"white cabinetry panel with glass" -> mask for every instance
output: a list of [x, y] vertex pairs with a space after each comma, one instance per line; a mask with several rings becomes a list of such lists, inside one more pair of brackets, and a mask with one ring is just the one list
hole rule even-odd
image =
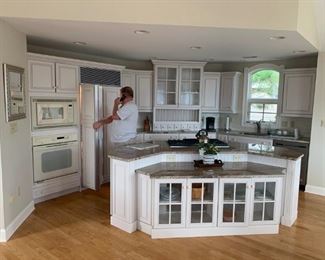
[[239, 108], [238, 107], [238, 100], [240, 83], [240, 79], [241, 73], [239, 72], [222, 72], [221, 75], [220, 97], [219, 112], [222, 113], [237, 113]]
[[282, 116], [312, 117], [314, 98], [315, 86], [316, 70], [314, 69], [291, 69], [285, 71], [284, 76], [283, 100], [282, 111]]
[[56, 62], [52, 61], [36, 60], [28, 60], [29, 81], [30, 91], [33, 92], [61, 93], [79, 93], [79, 70], [78, 66], [70, 64]]
[[204, 72], [203, 75], [203, 84], [201, 94], [202, 99], [201, 104], [202, 111], [209, 112], [215, 112], [219, 110], [219, 102], [220, 88], [220, 84], [221, 74], [216, 72]]

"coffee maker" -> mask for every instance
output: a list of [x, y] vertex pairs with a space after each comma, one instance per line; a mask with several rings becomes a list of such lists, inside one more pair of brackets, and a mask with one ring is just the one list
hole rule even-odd
[[216, 131], [215, 126], [215, 117], [206, 117], [206, 130], [211, 132]]

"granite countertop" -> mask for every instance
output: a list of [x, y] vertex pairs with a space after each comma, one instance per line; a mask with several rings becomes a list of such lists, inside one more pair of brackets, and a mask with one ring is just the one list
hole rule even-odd
[[[152, 156], [157, 154], [175, 153], [179, 153], [198, 154], [198, 147], [171, 148], [166, 141], [154, 141], [149, 143], [157, 144], [160, 146], [158, 147], [143, 150], [139, 150], [132, 148], [127, 145], [119, 146], [109, 150], [108, 153], [108, 157], [114, 159], [126, 161], [132, 161]], [[230, 143], [229, 142], [230, 148], [220, 149], [220, 154], [232, 154], [236, 153], [245, 154], [252, 154], [282, 159], [291, 160], [296, 160], [303, 156], [303, 154], [296, 151], [280, 147], [276, 147], [264, 145], [254, 144]]]
[[276, 177], [285, 175], [285, 169], [283, 168], [247, 162], [225, 162], [223, 167], [195, 168], [193, 162], [165, 162], [156, 164], [136, 170], [136, 173], [150, 176], [150, 178], [201, 178], [236, 177], [255, 177], [259, 176], [268, 177]]

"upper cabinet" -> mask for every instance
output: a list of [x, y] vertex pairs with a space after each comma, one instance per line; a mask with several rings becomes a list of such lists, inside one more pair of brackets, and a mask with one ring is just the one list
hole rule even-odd
[[239, 72], [225, 72], [221, 74], [220, 99], [219, 104], [219, 112], [222, 113], [237, 113], [238, 111], [238, 100], [240, 83], [240, 79], [241, 73]]
[[203, 70], [205, 63], [201, 62], [187, 62], [165, 61], [161, 61], [153, 60], [154, 68], [154, 91], [155, 107], [181, 107], [185, 108], [188, 107], [192, 108], [195, 107], [200, 108], [200, 97], [202, 80]]
[[285, 116], [308, 117], [312, 117], [314, 99], [315, 85], [316, 69], [291, 69], [285, 71], [284, 76], [283, 100], [282, 111], [282, 115]]
[[152, 110], [153, 104], [152, 100], [153, 96], [153, 88], [152, 84], [153, 80], [153, 75], [152, 71], [146, 71], [128, 70], [122, 71], [121, 87], [128, 86], [132, 88], [134, 92], [134, 99], [137, 105], [140, 112], [151, 112]]
[[216, 72], [207, 72], [203, 73], [203, 83], [201, 97], [201, 105], [202, 111], [209, 112], [217, 112], [219, 109], [219, 102], [220, 88], [220, 84], [221, 74]]
[[61, 93], [79, 93], [79, 70], [78, 66], [68, 64], [43, 61], [33, 60], [29, 60], [28, 63], [29, 79], [29, 83], [30, 91], [33, 92]]

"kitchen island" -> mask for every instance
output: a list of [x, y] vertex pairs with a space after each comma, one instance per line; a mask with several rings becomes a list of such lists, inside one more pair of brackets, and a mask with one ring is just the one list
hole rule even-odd
[[221, 150], [217, 157], [225, 163], [222, 168], [212, 168], [206, 169], [194, 168], [193, 160], [200, 158], [196, 147], [180, 148], [170, 148], [166, 142], [155, 142], [159, 147], [143, 150], [137, 150], [129, 146], [118, 147], [109, 153], [111, 164], [111, 224], [123, 230], [131, 233], [138, 229], [149, 234], [154, 238], [250, 234], [264, 234], [277, 233], [279, 224], [290, 226], [294, 223], [297, 217], [300, 165], [302, 154], [286, 149], [261, 145], [230, 143], [231, 148]]

